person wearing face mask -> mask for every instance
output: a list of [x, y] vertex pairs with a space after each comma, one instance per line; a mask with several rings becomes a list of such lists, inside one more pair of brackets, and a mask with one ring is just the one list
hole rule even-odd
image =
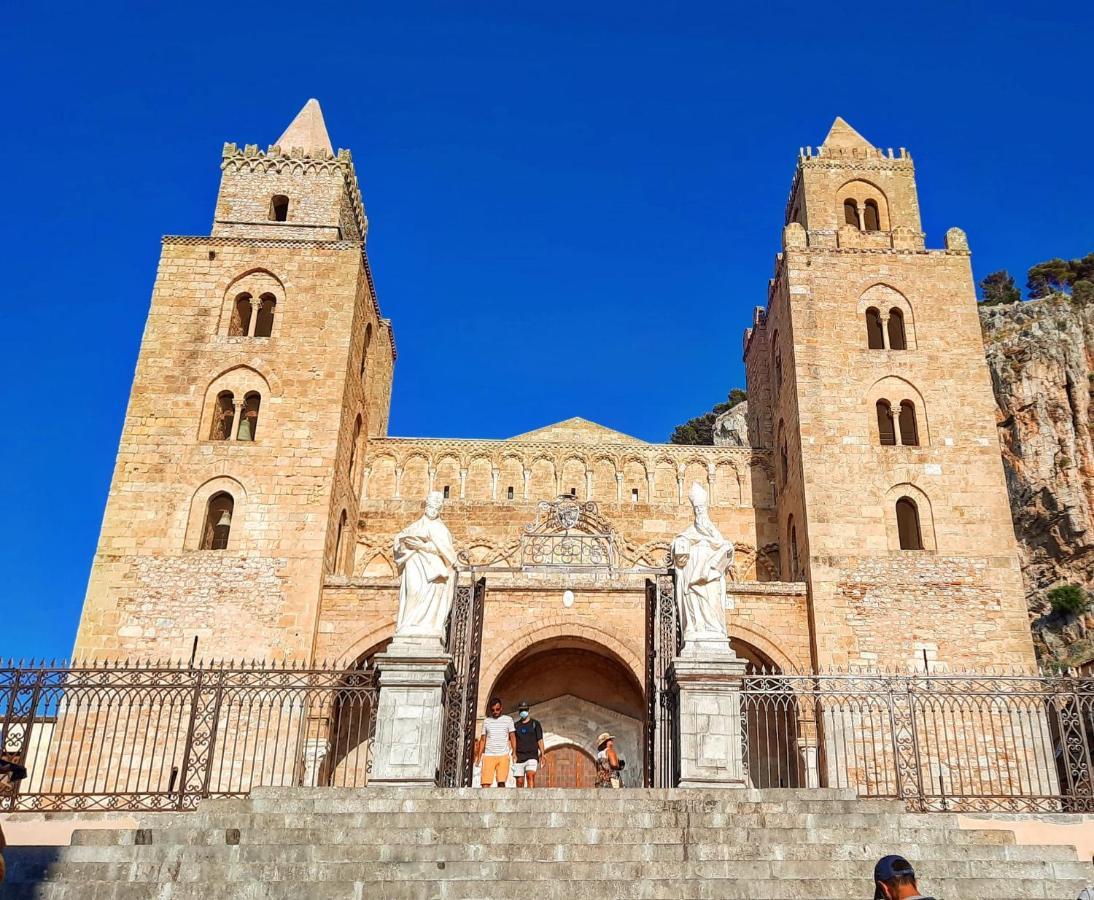
[[518, 706], [518, 719], [515, 726], [516, 748], [516, 761], [514, 767], [514, 773], [517, 787], [533, 788], [539, 765], [544, 753], [543, 730], [538, 720], [531, 718], [528, 701], [522, 699]]

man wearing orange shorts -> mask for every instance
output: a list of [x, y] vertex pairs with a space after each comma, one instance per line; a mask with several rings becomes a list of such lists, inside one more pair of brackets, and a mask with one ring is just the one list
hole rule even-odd
[[504, 787], [508, 778], [511, 755], [515, 750], [516, 741], [514, 720], [509, 716], [502, 714], [502, 704], [499, 698], [494, 697], [488, 707], [489, 714], [483, 724], [483, 731], [476, 745], [476, 764], [482, 763], [480, 779], [482, 787]]

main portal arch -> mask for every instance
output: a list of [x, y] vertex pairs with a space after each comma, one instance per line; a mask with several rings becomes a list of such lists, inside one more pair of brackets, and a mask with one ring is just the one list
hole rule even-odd
[[547, 757], [542, 787], [584, 787], [588, 779], [587, 761], [596, 756], [596, 737], [603, 732], [615, 734], [617, 751], [626, 760], [625, 779], [629, 785], [643, 785], [643, 748], [646, 708], [645, 692], [632, 670], [605, 645], [579, 636], [557, 635], [533, 644], [516, 654], [492, 681], [484, 698], [500, 697], [507, 712], [515, 713], [518, 702], [528, 700], [532, 717], [541, 721]]

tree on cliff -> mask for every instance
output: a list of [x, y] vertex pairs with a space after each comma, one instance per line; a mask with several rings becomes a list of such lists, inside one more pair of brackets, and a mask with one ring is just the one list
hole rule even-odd
[[1074, 273], [1069, 262], [1059, 258], [1056, 258], [1036, 264], [1028, 270], [1027, 288], [1031, 298], [1038, 299], [1054, 293], [1066, 293], [1072, 282]]
[[1065, 260], [1058, 258], [1039, 263], [1029, 269], [1027, 286], [1031, 298], [1036, 299], [1055, 293], [1072, 293], [1076, 285], [1083, 282], [1094, 284], [1094, 253], [1090, 253], [1079, 259]]
[[746, 391], [735, 388], [730, 391], [726, 403], [717, 403], [712, 410], [700, 416], [693, 418], [682, 424], [676, 426], [670, 438], [670, 443], [676, 444], [699, 445], [713, 445], [713, 426], [717, 417], [748, 398]]
[[988, 274], [980, 283], [982, 295], [981, 304], [987, 306], [1015, 303], [1021, 300], [1021, 294], [1015, 283], [1014, 279], [1005, 269]]

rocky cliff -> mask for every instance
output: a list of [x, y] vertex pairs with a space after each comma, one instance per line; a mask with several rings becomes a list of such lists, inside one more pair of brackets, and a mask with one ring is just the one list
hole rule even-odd
[[1071, 583], [1094, 589], [1094, 457], [1090, 432], [1094, 408], [1094, 307], [1082, 306], [1063, 296], [980, 309], [985, 348], [994, 388], [1002, 454], [1038, 650], [1045, 660], [1079, 664], [1094, 658], [1094, 616], [1070, 619], [1051, 613], [1045, 594], [1054, 585]]

